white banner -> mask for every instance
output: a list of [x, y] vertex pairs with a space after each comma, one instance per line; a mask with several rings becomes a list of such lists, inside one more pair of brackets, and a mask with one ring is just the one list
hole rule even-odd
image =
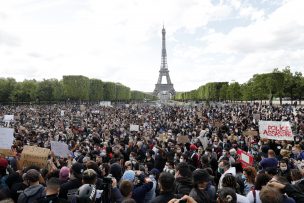
[[14, 115], [4, 115], [3, 121], [5, 122], [9, 122], [14, 120]]
[[100, 106], [105, 107], [111, 107], [111, 101], [100, 101]]
[[13, 133], [14, 135], [14, 129], [12, 128], [0, 128], [0, 149], [11, 149], [12, 143], [13, 145], [14, 138]]
[[130, 124], [130, 131], [134, 131], [138, 132], [139, 130], [139, 125], [134, 125]]
[[51, 150], [54, 152], [55, 156], [64, 157], [62, 158], [67, 158], [70, 153], [71, 153], [69, 149], [68, 150], [68, 145], [65, 143], [58, 142], [56, 141], [51, 141]]
[[285, 121], [259, 121], [259, 133], [261, 138], [264, 138], [276, 140], [289, 140], [293, 141], [294, 140], [294, 136], [289, 122]]

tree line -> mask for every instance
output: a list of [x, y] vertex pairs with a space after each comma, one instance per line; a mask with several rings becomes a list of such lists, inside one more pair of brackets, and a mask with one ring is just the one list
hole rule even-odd
[[21, 82], [17, 82], [14, 78], [0, 78], [0, 103], [23, 102], [38, 102], [45, 101], [47, 102], [52, 101], [56, 102], [65, 101], [105, 101], [119, 101], [142, 100], [146, 99], [149, 100], [155, 99], [152, 95], [138, 91], [132, 91], [130, 88], [119, 83], [107, 82], [97, 79], [91, 79], [81, 75], [77, 76], [72, 75], [64, 76], [62, 80], [52, 79], [44, 79], [43, 81], [29, 80], [25, 80]]
[[245, 101], [268, 100], [271, 104], [274, 98], [279, 98], [281, 104], [284, 97], [292, 101], [296, 100], [301, 103], [301, 101], [304, 95], [304, 78], [301, 72], [291, 72], [290, 67], [288, 66], [281, 70], [276, 68], [270, 73], [256, 74], [245, 83], [240, 85], [238, 82], [227, 83], [229, 82], [212, 82], [201, 86], [197, 89], [187, 92], [178, 92], [173, 99], [178, 100], [194, 100], [217, 101]]

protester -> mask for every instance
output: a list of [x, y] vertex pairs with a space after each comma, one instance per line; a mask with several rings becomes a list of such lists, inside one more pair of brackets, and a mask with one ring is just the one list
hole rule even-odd
[[190, 192], [193, 186], [192, 181], [192, 173], [187, 163], [182, 162], [178, 164], [176, 168], [175, 179], [175, 192], [176, 194], [185, 195], [189, 195]]
[[45, 196], [37, 201], [39, 203], [67, 203], [68, 201], [64, 199], [62, 199], [58, 197], [60, 188], [60, 180], [57, 178], [53, 178], [55, 177], [48, 179], [46, 186], [47, 184], [46, 191], [46, 196]]
[[246, 197], [247, 197], [250, 203], [261, 203], [260, 194], [260, 192], [263, 186], [266, 186], [269, 181], [271, 180], [271, 176], [268, 175], [264, 173], [260, 173], [262, 174], [258, 174], [255, 180], [254, 188], [248, 193]]
[[237, 198], [236, 194], [234, 190], [228, 187], [223, 187], [223, 188], [219, 190], [218, 195], [217, 202], [220, 203], [237, 203]]
[[45, 190], [44, 186], [39, 183], [39, 180], [41, 175], [38, 171], [34, 169], [31, 169], [27, 171], [25, 175], [25, 179], [28, 183], [29, 187], [28, 187], [19, 195], [18, 199], [18, 203], [25, 203], [32, 202], [36, 201], [45, 196]]
[[237, 186], [236, 178], [231, 174], [227, 174], [223, 179], [222, 185], [223, 187], [227, 187], [235, 190], [237, 198], [237, 203], [249, 203], [249, 202], [248, 198], [240, 194], [239, 193], [238, 184]]
[[219, 163], [218, 170], [218, 171], [221, 175], [219, 182], [218, 188], [221, 189], [222, 187], [222, 181], [224, 177], [228, 174], [233, 175], [231, 176], [236, 176], [236, 171], [235, 167], [231, 167], [229, 161], [225, 160], [223, 160]]
[[172, 199], [175, 198], [174, 191], [174, 176], [171, 174], [166, 172], [162, 172], [159, 177], [158, 182], [160, 191], [160, 195], [156, 197], [156, 198], [151, 201], [151, 203], [168, 202]]
[[211, 185], [210, 180], [210, 176], [206, 170], [202, 169], [198, 169], [193, 172], [193, 186], [194, 186], [190, 192], [189, 196], [193, 198], [195, 201], [200, 202], [215, 202], [216, 192], [215, 187]]
[[251, 167], [249, 166], [245, 168], [244, 171], [245, 180], [245, 184], [244, 184], [245, 186], [244, 191], [246, 196], [251, 190], [255, 189], [254, 188], [254, 185], [256, 177], [256, 171], [254, 167]]
[[[184, 194], [188, 202], [192, 197], [199, 202], [216, 202], [216, 189], [220, 192], [228, 189], [222, 186], [230, 186], [234, 191], [225, 193], [219, 198], [219, 202], [234, 202], [236, 192], [238, 201], [251, 202], [268, 201], [259, 197], [263, 186], [267, 185], [272, 189], [276, 188], [281, 194], [285, 193], [297, 202], [302, 202], [304, 165], [303, 156], [304, 108], [289, 105], [273, 106], [256, 103], [222, 103], [174, 105], [136, 104], [116, 104], [110, 107], [102, 107], [96, 104], [83, 104], [82, 108], [77, 104], [67, 103], [65, 104], [17, 105], [16, 106], [0, 106], [0, 127], [8, 124], [1, 122], [2, 115], [14, 115], [15, 119], [7, 126], [13, 127], [13, 136], [12, 153], [0, 156], [0, 190], [6, 199], [12, 198], [15, 202], [37, 187], [43, 187], [46, 182], [46, 192], [32, 198], [41, 201], [50, 198], [57, 199], [56, 194], [59, 192], [58, 200], [64, 200], [70, 202], [77, 197], [77, 192], [81, 186], [86, 185], [84, 192], [95, 188], [94, 198], [87, 201], [104, 202], [149, 202], [179, 200]], [[262, 139], [258, 134], [259, 124], [256, 115], [263, 121], [289, 121], [295, 140]], [[40, 173], [37, 183], [28, 181], [26, 171], [30, 171], [34, 167], [22, 166], [23, 150], [28, 146], [47, 148], [53, 150], [49, 155], [32, 160], [33, 164], [44, 166], [35, 170]], [[58, 156], [51, 146], [51, 142], [66, 144], [69, 151], [68, 156]], [[285, 177], [288, 181], [281, 183], [269, 182], [269, 175]], [[138, 125], [138, 130], [130, 131], [130, 125]], [[57, 183], [52, 183], [54, 177], [60, 180], [60, 190]], [[260, 172], [255, 181], [256, 171]], [[266, 192], [262, 196], [273, 195]]]

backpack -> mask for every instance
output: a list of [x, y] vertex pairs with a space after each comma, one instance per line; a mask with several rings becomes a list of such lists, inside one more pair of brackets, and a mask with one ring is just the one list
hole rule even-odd
[[8, 178], [8, 175], [4, 175], [6, 176], [2, 176], [0, 179], [0, 188], [1, 190], [5, 190], [8, 189], [8, 186], [6, 182]]
[[40, 187], [39, 189], [35, 194], [28, 196], [24, 193], [24, 192], [23, 190], [24, 198], [25, 201], [21, 201], [27, 203], [31, 203], [33, 202], [29, 200], [32, 200], [30, 199], [38, 195], [39, 193], [39, 198], [38, 196], [37, 200], [43, 197], [43, 195], [44, 187]]

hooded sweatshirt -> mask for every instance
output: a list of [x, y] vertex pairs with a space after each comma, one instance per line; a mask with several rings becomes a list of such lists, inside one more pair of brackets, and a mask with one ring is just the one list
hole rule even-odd
[[34, 202], [34, 201], [39, 199], [45, 196], [45, 189], [43, 185], [37, 184], [39, 185], [34, 185], [30, 186], [27, 188], [19, 195], [17, 203], [29, 203]]
[[189, 195], [190, 192], [193, 186], [192, 181], [193, 180], [189, 177], [178, 177], [177, 179], [176, 177], [175, 184], [175, 192], [176, 194], [185, 195]]

